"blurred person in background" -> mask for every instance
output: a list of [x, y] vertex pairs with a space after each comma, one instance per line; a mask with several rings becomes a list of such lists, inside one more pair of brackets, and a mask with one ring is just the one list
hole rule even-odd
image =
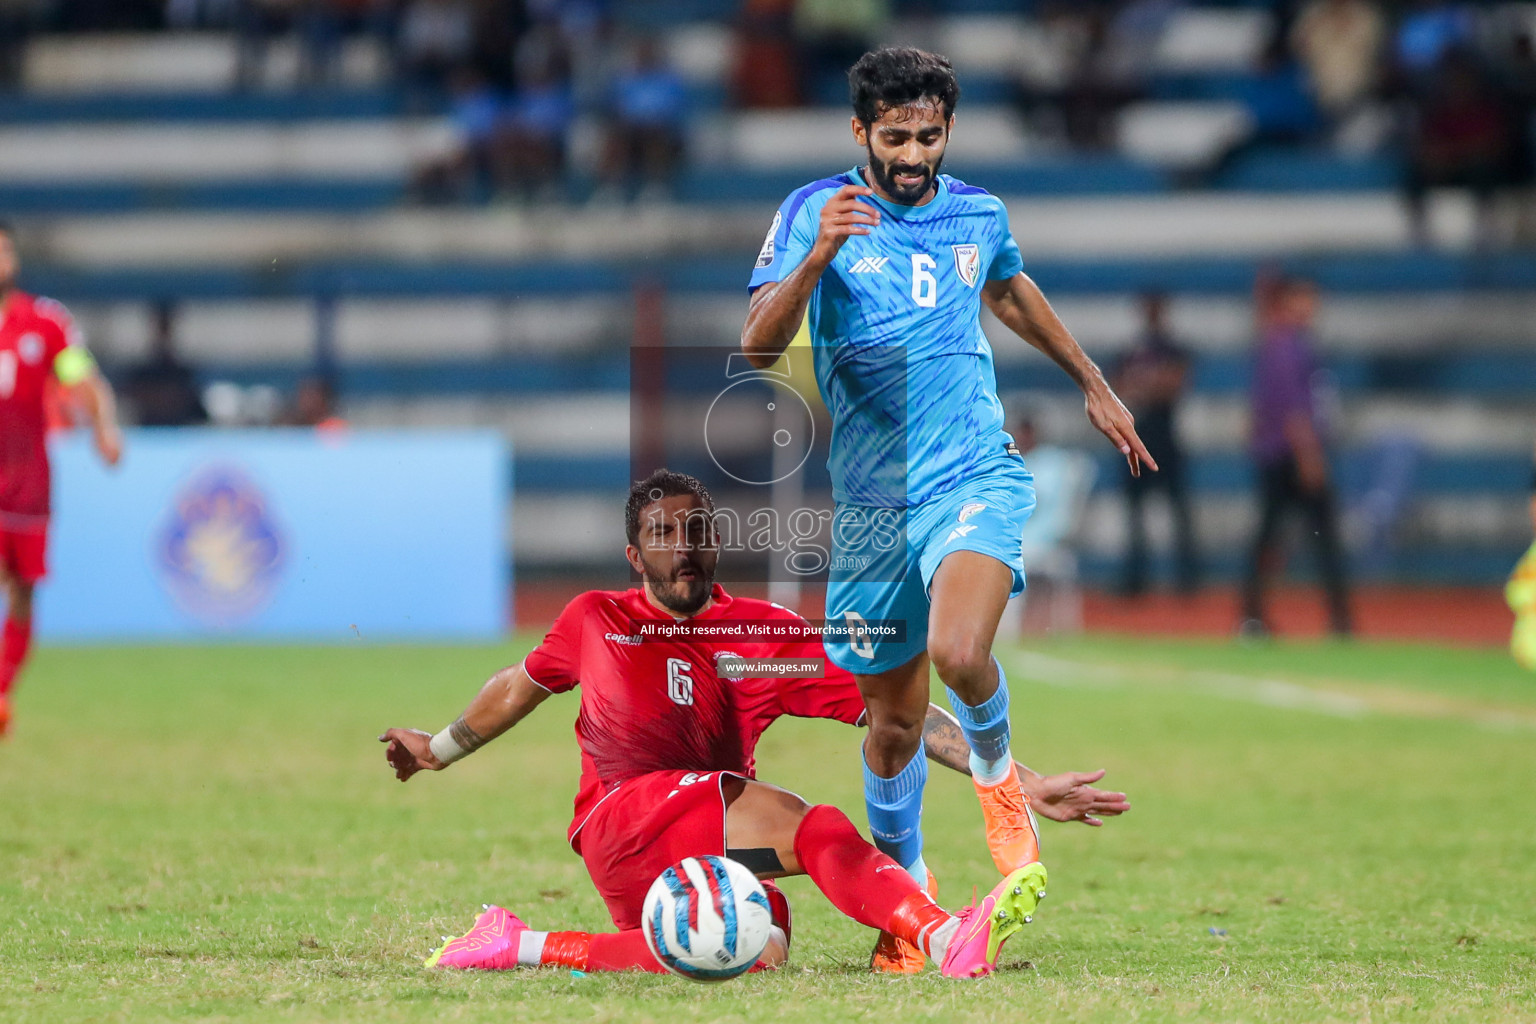
[[1010, 602], [1019, 606], [1019, 614], [1007, 616], [999, 631], [1011, 636], [1019, 633], [1074, 632], [1082, 628], [1082, 604], [1078, 550], [1081, 528], [1097, 471], [1093, 458], [1083, 451], [1040, 442], [1037, 424], [1026, 414], [1015, 421], [1012, 432], [1017, 447], [1034, 479], [1038, 503], [1021, 531], [1022, 554], [1028, 581], [1028, 590]]
[[1392, 54], [1395, 73], [1411, 85], [1433, 77], [1444, 60], [1454, 51], [1467, 48], [1473, 43], [1477, 27], [1472, 5], [1444, 0], [1414, 0], [1398, 23], [1392, 45]]
[[132, 411], [134, 421], [141, 426], [186, 426], [207, 423], [208, 416], [202, 402], [193, 370], [179, 359], [175, 350], [175, 307], [170, 301], [156, 303], [153, 313], [154, 323], [149, 360], [131, 371], [123, 389], [124, 397]]
[[494, 147], [494, 172], [499, 192], [511, 192], [525, 199], [549, 198], [557, 191], [565, 171], [569, 134], [576, 115], [570, 57], [563, 38], [556, 25], [547, 23], [534, 26], [520, 42], [516, 56], [517, 86], [499, 128]]
[[681, 75], [667, 63], [660, 41], [650, 37], [638, 41], [631, 66], [617, 73], [612, 83], [607, 107], [610, 119], [606, 141], [602, 176], [609, 195], [640, 193], [653, 198], [663, 196], [673, 182], [684, 153], [687, 106], [687, 87]]
[[9, 695], [31, 646], [34, 587], [46, 574], [46, 550], [50, 511], [50, 468], [46, 443], [48, 420], [46, 397], [51, 382], [65, 390], [66, 398], [91, 425], [96, 451], [105, 465], [116, 466], [123, 450], [112, 391], [84, 347], [68, 311], [56, 301], [23, 293], [16, 287], [20, 263], [11, 227], [0, 223], [0, 572], [7, 595], [7, 615], [0, 636], [0, 737], [7, 733], [11, 719]]
[[1147, 590], [1147, 562], [1146, 497], [1158, 489], [1167, 496], [1175, 528], [1175, 578], [1178, 589], [1187, 595], [1198, 587], [1198, 559], [1192, 513], [1186, 487], [1184, 450], [1177, 435], [1178, 408], [1186, 389], [1190, 359], [1187, 352], [1169, 334], [1166, 323], [1167, 297], [1160, 293], [1147, 293], [1141, 300], [1143, 330], [1133, 349], [1121, 360], [1114, 374], [1114, 386], [1135, 417], [1140, 436], [1158, 460], [1162, 472], [1127, 478], [1128, 544], [1123, 583], [1126, 596], [1139, 596]]
[[[1536, 671], [1536, 541], [1518, 563], [1506, 587], [1506, 599], [1516, 617], [1511, 640], [1511, 651], [1517, 662], [1526, 668]], [[1532, 528], [1536, 533], [1536, 471], [1533, 471], [1532, 491], [1529, 505]]]
[[0, 0], [0, 90], [19, 89], [23, 84], [24, 59], [28, 38], [36, 28], [45, 11], [43, 0]]
[[1369, 0], [1309, 0], [1300, 11], [1289, 29], [1289, 44], [1305, 71], [1309, 92], [1321, 110], [1336, 127], [1359, 110], [1379, 83], [1381, 55], [1386, 25], [1379, 5]]
[[873, 48], [886, 29], [891, 17], [889, 0], [796, 0], [793, 15], [793, 28], [795, 36], [802, 95], [808, 102], [842, 102], [847, 91], [847, 70], [867, 51]]
[[236, 87], [243, 90], [259, 88], [263, 83], [266, 73], [268, 50], [274, 40], [295, 30], [302, 15], [306, 0], [237, 0], [233, 9], [233, 25], [236, 35], [237, 48]]
[[468, 0], [409, 0], [403, 9], [396, 39], [396, 58], [399, 76], [416, 103], [420, 103], [441, 93], [453, 71], [467, 63], [473, 53], [475, 9]]
[[1320, 573], [1327, 597], [1331, 632], [1342, 637], [1353, 631], [1336, 506], [1330, 481], [1323, 419], [1316, 388], [1318, 369], [1314, 352], [1313, 327], [1318, 301], [1316, 285], [1303, 278], [1288, 278], [1262, 286], [1262, 324], [1252, 385], [1252, 450], [1258, 475], [1260, 514], [1243, 595], [1242, 632], [1246, 635], [1268, 635], [1264, 604], [1266, 580], [1284, 560], [1277, 539], [1283, 516], [1293, 510], [1303, 513], [1316, 549]]
[[455, 69], [450, 78], [449, 117], [455, 136], [447, 151], [416, 169], [412, 183], [412, 194], [422, 202], [461, 202], [485, 196], [493, 187], [501, 125], [506, 106], [506, 97], [496, 90], [477, 66], [469, 64]]
[[300, 381], [292, 404], [280, 421], [280, 425], [311, 427], [323, 432], [345, 430], [348, 422], [336, 412], [336, 391], [333, 381], [325, 375], [314, 375]]
[[1492, 82], [1469, 54], [1455, 50], [1442, 62], [1428, 90], [1412, 99], [1412, 119], [1403, 187], [1415, 243], [1428, 244], [1426, 200], [1430, 187], [1456, 186], [1468, 189], [1476, 201], [1478, 213], [1477, 240], [1481, 246], [1490, 240], [1492, 205], [1497, 189], [1510, 183], [1513, 145], [1510, 120], [1505, 103]]
[[745, 0], [738, 17], [732, 78], [733, 103], [740, 108], [782, 108], [799, 106], [802, 101], [793, 24], [794, 0]]

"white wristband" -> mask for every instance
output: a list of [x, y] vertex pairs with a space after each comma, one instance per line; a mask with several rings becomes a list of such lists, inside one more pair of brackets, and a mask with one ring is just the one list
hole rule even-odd
[[431, 752], [436, 759], [445, 766], [465, 757], [471, 752], [463, 747], [450, 736], [451, 727], [447, 727], [432, 737], [429, 745]]

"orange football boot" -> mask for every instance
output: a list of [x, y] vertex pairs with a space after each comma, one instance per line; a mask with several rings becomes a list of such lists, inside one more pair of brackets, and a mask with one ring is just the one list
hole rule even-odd
[[[922, 951], [908, 942], [886, 931], [881, 931], [871, 958], [871, 971], [875, 973], [904, 974], [922, 973], [926, 963], [926, 957]], [[938, 886], [936, 878], [930, 869], [927, 876], [928, 880], [925, 889], [930, 897], [937, 900]]]
[[0, 739], [6, 738], [9, 732], [11, 720], [11, 711], [8, 697], [0, 696]]
[[1016, 763], [1011, 765], [1007, 776], [996, 784], [986, 785], [973, 781], [982, 808], [987, 843], [994, 863], [1000, 873], [1006, 875], [1029, 864], [1039, 861], [1040, 852], [1038, 832], [1028, 796], [1023, 792]]

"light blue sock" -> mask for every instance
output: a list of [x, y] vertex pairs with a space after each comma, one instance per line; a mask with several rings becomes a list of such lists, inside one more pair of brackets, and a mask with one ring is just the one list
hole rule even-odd
[[994, 695], [978, 706], [971, 706], [964, 703], [953, 690], [946, 688], [950, 704], [971, 751], [969, 760], [974, 779], [984, 784], [996, 783], [1006, 776], [1011, 765], [1008, 682], [1001, 665], [994, 659], [998, 673], [998, 688]]
[[864, 787], [867, 811], [872, 837], [877, 848], [901, 865], [918, 880], [920, 886], [926, 886], [927, 870], [922, 858], [921, 810], [923, 793], [928, 773], [926, 760], [920, 750], [895, 777], [887, 779], [877, 775], [864, 763]]

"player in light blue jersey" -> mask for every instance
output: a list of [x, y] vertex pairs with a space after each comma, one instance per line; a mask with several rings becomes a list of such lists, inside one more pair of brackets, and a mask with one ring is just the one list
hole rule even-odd
[[[828, 656], [857, 675], [871, 726], [864, 745], [866, 802], [875, 843], [925, 883], [919, 814], [927, 767], [918, 753], [929, 690], [930, 661], [945, 684], [968, 743], [994, 860], [1004, 874], [1038, 858], [1038, 840], [1009, 750], [1009, 687], [990, 649], [1007, 600], [1024, 589], [1020, 530], [1035, 504], [1032, 479], [1004, 427], [991, 350], [978, 320], [983, 302], [1006, 327], [1053, 359], [1084, 391], [1088, 418], [1125, 456], [1133, 475], [1156, 465], [1135, 432], [1132, 417], [1025, 272], [1002, 201], [939, 171], [952, 130], [959, 86], [948, 60], [917, 49], [895, 48], [868, 53], [850, 70], [853, 139], [866, 150], [867, 164], [792, 192], [776, 214], [754, 269], [741, 347], [756, 368], [773, 365], [808, 319], [818, 383], [834, 422], [829, 463], [836, 503], [826, 618], [849, 625], [846, 641], [827, 640]], [[910, 956], [883, 937], [875, 961], [910, 965]]]

